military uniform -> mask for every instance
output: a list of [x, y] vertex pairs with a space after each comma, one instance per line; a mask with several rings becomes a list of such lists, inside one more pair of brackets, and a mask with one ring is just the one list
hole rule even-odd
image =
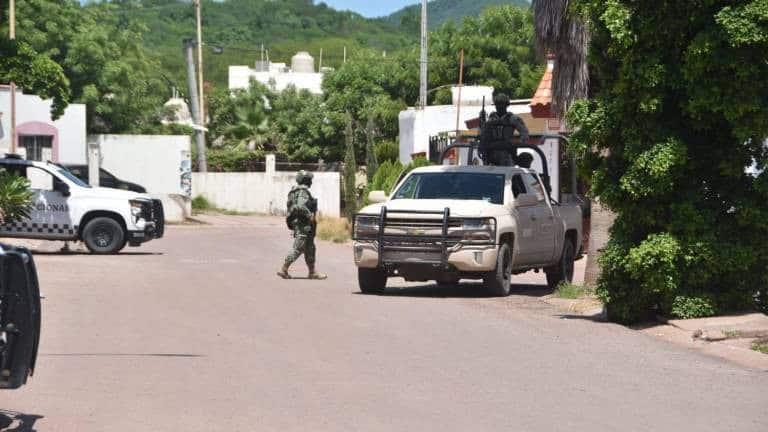
[[277, 274], [286, 279], [290, 278], [288, 271], [289, 267], [303, 254], [309, 270], [309, 279], [325, 279], [326, 276], [315, 271], [316, 253], [315, 243], [316, 225], [317, 201], [312, 195], [310, 191], [313, 174], [302, 171], [297, 176], [297, 183], [288, 194], [288, 200], [286, 220], [288, 228], [292, 230], [294, 239], [293, 246], [285, 260], [282, 269]]
[[522, 119], [518, 116], [507, 111], [510, 101], [509, 97], [503, 94], [498, 94], [494, 100], [496, 111], [490, 114], [481, 131], [481, 145], [494, 147], [490, 150], [481, 149], [485, 161], [493, 165], [505, 166], [509, 166], [513, 165], [514, 160], [509, 150], [505, 148], [499, 150], [498, 145], [506, 147], [512, 138], [515, 131], [519, 132], [521, 145], [526, 145], [529, 137], [529, 133], [527, 127]]

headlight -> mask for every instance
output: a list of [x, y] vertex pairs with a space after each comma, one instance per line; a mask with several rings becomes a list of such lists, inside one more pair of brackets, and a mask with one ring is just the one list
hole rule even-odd
[[132, 200], [130, 202], [132, 216], [137, 220], [143, 217], [144, 217], [143, 210], [143, 205], [144, 205], [142, 201], [138, 201]]
[[462, 240], [469, 243], [490, 243], [495, 242], [496, 222], [494, 218], [479, 218], [477, 219], [464, 219], [462, 222], [461, 234], [462, 232]]
[[379, 216], [361, 215], [357, 215], [355, 219], [353, 237], [356, 239], [374, 239], [378, 236], [379, 230]]

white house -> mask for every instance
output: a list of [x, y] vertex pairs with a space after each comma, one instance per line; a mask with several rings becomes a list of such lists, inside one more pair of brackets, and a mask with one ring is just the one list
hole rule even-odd
[[247, 89], [251, 80], [256, 80], [277, 92], [281, 92], [291, 85], [300, 90], [304, 89], [316, 95], [322, 94], [322, 86], [323, 72], [315, 72], [314, 58], [306, 52], [300, 52], [293, 56], [290, 69], [285, 63], [273, 63], [266, 61], [257, 61], [255, 67], [245, 66], [229, 66], [228, 82], [230, 90]]
[[[31, 160], [44, 161], [48, 160], [65, 163], [86, 163], [86, 107], [82, 104], [69, 104], [62, 116], [55, 121], [51, 119], [51, 100], [45, 100], [37, 96], [25, 94], [17, 87], [16, 96], [16, 131], [18, 148], [16, 152]], [[11, 149], [11, 96], [9, 86], [3, 84], [0, 88], [0, 153], [8, 153]]]

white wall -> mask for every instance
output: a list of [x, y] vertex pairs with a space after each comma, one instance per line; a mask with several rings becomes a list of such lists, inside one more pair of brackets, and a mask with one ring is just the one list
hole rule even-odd
[[250, 84], [250, 80], [253, 79], [273, 89], [274, 91], [281, 92], [291, 85], [300, 90], [305, 89], [316, 95], [322, 94], [322, 86], [323, 73], [305, 73], [273, 71], [265, 72], [259, 72], [247, 66], [229, 66], [229, 90], [242, 89], [247, 89]]
[[185, 135], [91, 135], [87, 138], [89, 142], [99, 143], [101, 152], [101, 167], [112, 173], [121, 179], [137, 183], [145, 187], [149, 193], [180, 194], [187, 194], [189, 190], [185, 191], [182, 185], [182, 174], [191, 167], [190, 137]]
[[[285, 214], [287, 202], [287, 194], [295, 183], [296, 172], [278, 172], [272, 173], [250, 172], [230, 172], [226, 173], [193, 173], [193, 197], [203, 196], [218, 208], [243, 212], [250, 212], [279, 215]], [[341, 201], [340, 192], [340, 174], [335, 172], [315, 172], [311, 191], [314, 197], [318, 199], [318, 209], [320, 214], [331, 217], [339, 217]]]
[[[42, 99], [38, 96], [25, 94], [17, 89], [16, 98], [16, 124], [21, 125], [28, 122], [41, 122], [53, 126], [58, 130], [59, 156], [56, 162], [82, 164], [86, 163], [86, 107], [82, 104], [69, 104], [62, 116], [55, 121], [51, 120], [50, 112], [52, 101]], [[2, 127], [4, 135], [0, 140], [0, 153], [6, 153], [10, 151], [11, 139], [11, 114], [10, 91], [8, 87], [2, 86], [0, 90], [0, 107]], [[19, 149], [18, 153], [23, 153], [23, 149]]]
[[92, 135], [87, 138], [89, 143], [99, 144], [101, 167], [123, 180], [133, 182], [145, 187], [149, 196], [162, 199], [167, 221], [172, 222], [180, 222], [191, 214], [191, 145], [189, 136], [183, 135]]

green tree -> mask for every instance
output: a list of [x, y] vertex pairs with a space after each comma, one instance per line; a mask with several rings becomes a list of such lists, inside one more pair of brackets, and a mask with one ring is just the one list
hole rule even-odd
[[132, 18], [131, 9], [133, 2], [121, 2], [119, 6], [105, 2], [82, 7], [76, 0], [27, 0], [17, 3], [18, 28], [25, 29], [18, 34], [19, 40], [30, 45], [34, 50], [48, 56], [61, 66], [71, 85], [72, 101], [87, 104], [88, 130], [96, 133], [140, 131], [158, 121], [167, 90], [159, 72], [159, 65], [148, 57], [142, 45], [142, 34], [148, 30]]
[[[471, 16], [464, 18], [458, 27], [453, 21], [447, 22], [431, 35], [430, 46], [430, 86], [434, 87], [458, 82], [459, 52], [463, 49], [465, 53], [464, 79], [466, 84], [488, 85], [513, 97], [528, 98], [533, 95], [543, 72], [535, 52], [532, 14], [528, 8], [508, 5], [488, 8], [478, 16]], [[450, 104], [450, 92], [438, 92], [437, 102]]]
[[586, 155], [586, 167], [594, 172], [591, 192], [618, 215], [603, 257], [598, 293], [607, 305], [610, 318], [624, 322], [636, 321], [653, 312], [686, 316], [724, 311], [755, 303], [766, 307], [768, 281], [768, 173], [747, 174], [744, 168], [754, 163], [760, 170], [768, 166], [768, 151], [763, 143], [768, 133], [768, 57], [768, 4], [764, 1], [707, 1], [694, 8], [683, 2], [577, 0], [570, 6], [590, 27], [591, 41], [589, 61], [592, 73], [592, 98], [575, 103], [569, 112], [569, 120], [576, 129], [572, 141]]
[[52, 99], [51, 116], [55, 120], [62, 115], [70, 99], [69, 83], [60, 66], [46, 55], [38, 53], [26, 43], [4, 39], [0, 39], [0, 82], [13, 82], [27, 93], [36, 94], [45, 99]]
[[319, 159], [333, 160], [337, 161], [342, 159], [344, 153], [343, 136], [339, 132], [342, 128], [339, 116], [329, 112], [325, 106], [322, 96], [313, 95], [307, 90], [298, 91], [295, 87], [290, 86], [271, 100], [272, 110], [270, 122], [272, 133], [279, 151], [287, 156], [289, 160], [296, 161], [315, 162]]
[[355, 133], [353, 129], [353, 119], [351, 114], [347, 113], [345, 121], [346, 125], [345, 130], [345, 137], [346, 149], [344, 161], [344, 192], [345, 214], [347, 219], [351, 221], [357, 210], [357, 198], [356, 179], [357, 169], [355, 145]]

